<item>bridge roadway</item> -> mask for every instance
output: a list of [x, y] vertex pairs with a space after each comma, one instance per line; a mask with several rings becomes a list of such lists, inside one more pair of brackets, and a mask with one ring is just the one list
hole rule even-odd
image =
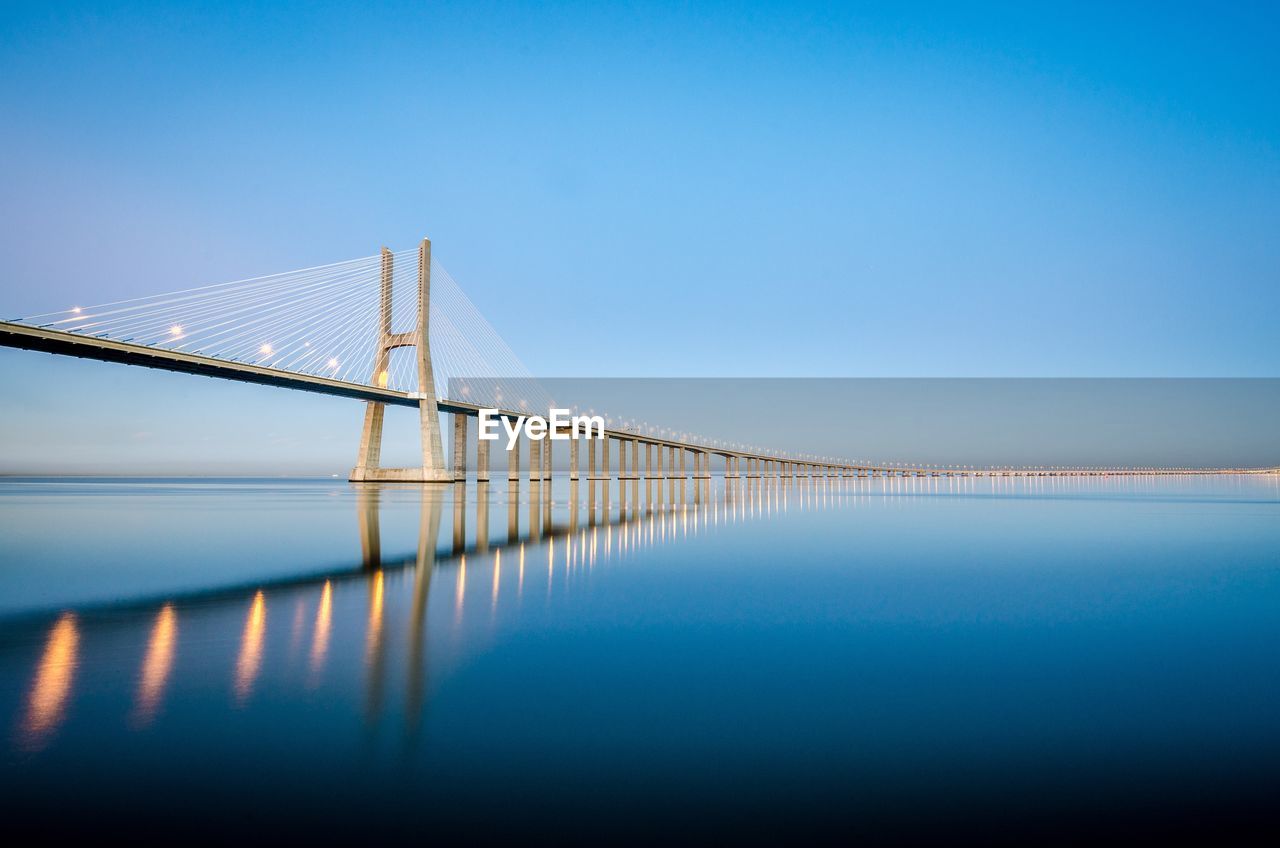
[[[687, 451], [695, 455], [694, 477], [710, 477], [710, 461], [698, 462], [697, 457], [722, 456], [725, 460], [725, 477], [824, 476], [907, 476], [911, 477], [1054, 476], [1146, 476], [1196, 474], [1276, 473], [1277, 469], [1220, 468], [1216, 469], [1169, 468], [1016, 468], [980, 469], [957, 467], [910, 467], [839, 463], [748, 451], [705, 443], [673, 440], [629, 430], [606, 429], [604, 442], [619, 440], [621, 454], [626, 444], [642, 445], [659, 451], [658, 474], [654, 474], [650, 460], [642, 476], [634, 465], [639, 451], [633, 446], [632, 476], [659, 479], [685, 476], [682, 454], [678, 472], [674, 461], [675, 451]], [[266, 366], [0, 320], [0, 346], [57, 354], [298, 390], [418, 409], [421, 395], [279, 369]], [[477, 416], [482, 405], [443, 398], [437, 402], [438, 410], [457, 416]], [[607, 446], [603, 452], [605, 478], [610, 478]], [[670, 453], [673, 462], [663, 471], [662, 453]], [[518, 418], [524, 414], [502, 409], [503, 417]], [[627, 477], [623, 460], [617, 476]], [[747, 473], [741, 474], [741, 461], [747, 462]]]

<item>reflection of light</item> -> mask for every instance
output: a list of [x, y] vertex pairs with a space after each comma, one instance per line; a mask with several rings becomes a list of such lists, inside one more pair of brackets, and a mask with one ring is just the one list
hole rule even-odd
[[381, 633], [381, 626], [383, 611], [384, 583], [384, 573], [380, 570], [375, 573], [371, 592], [367, 638], [367, 657], [371, 658], [378, 651]]
[[336, 370], [339, 366], [339, 361], [335, 358], [330, 358], [328, 361], [328, 368]]
[[78, 315], [82, 313], [82, 308], [78, 306], [74, 306], [71, 311], [72, 313]]
[[165, 604], [158, 614], [150, 636], [139, 680], [133, 717], [135, 726], [140, 727], [149, 724], [157, 712], [168, 676], [172, 667], [175, 647], [177, 622], [175, 610], [171, 604]]
[[236, 667], [235, 692], [237, 701], [242, 703], [250, 694], [260, 667], [265, 627], [265, 597], [260, 589], [255, 595], [242, 633], [242, 644]]
[[466, 559], [464, 554], [460, 559], [460, 566], [456, 585], [455, 612], [460, 613], [462, 608], [463, 601], [465, 593], [466, 575]]
[[171, 326], [169, 330], [170, 336], [174, 338], [181, 338], [183, 335], [183, 326], [176, 324]]
[[268, 343], [263, 343], [260, 348], [260, 353], [265, 356], [269, 356], [273, 353], [273, 349], [272, 345]]
[[332, 587], [330, 581], [326, 580], [322, 590], [322, 594], [317, 612], [311, 656], [311, 670], [313, 675], [317, 675], [323, 666], [327, 654], [331, 625]]
[[522, 592], [525, 561], [525, 547], [522, 541], [520, 545], [519, 554], [518, 579], [518, 597]]
[[501, 567], [500, 558], [501, 550], [495, 550], [493, 574], [491, 605], [491, 609], [496, 610], [496, 606], [498, 595], [500, 581]]
[[49, 736], [63, 720], [77, 660], [78, 634], [75, 616], [65, 612], [51, 629], [29, 694], [27, 713], [22, 726], [23, 744], [29, 750], [39, 750], [48, 740]]

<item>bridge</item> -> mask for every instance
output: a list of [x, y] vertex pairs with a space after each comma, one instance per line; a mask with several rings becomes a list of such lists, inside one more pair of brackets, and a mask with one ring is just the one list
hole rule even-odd
[[[349, 398], [367, 404], [356, 462], [348, 478], [354, 482], [448, 483], [468, 480], [469, 421], [486, 408], [513, 422], [548, 411], [550, 399], [444, 269], [432, 259], [430, 239], [423, 239], [415, 251], [393, 252], [384, 247], [378, 255], [308, 269], [0, 322], [0, 345]], [[1127, 467], [1013, 467], [980, 469], [967, 466], [876, 464], [736, 446], [694, 435], [666, 436], [629, 427], [607, 426], [600, 437], [568, 440], [569, 480], [709, 479], [717, 463], [724, 478], [865, 477], [1028, 477], [1272, 473], [1276, 469]], [[381, 463], [383, 421], [387, 405], [418, 409], [421, 464], [406, 468], [385, 468]], [[506, 478], [513, 483], [521, 478], [521, 442], [527, 443], [529, 480], [551, 480], [553, 440], [522, 437], [507, 451]], [[487, 398], [447, 397], [434, 367], [443, 358], [450, 374], [500, 379]], [[476, 440], [474, 479], [483, 483], [493, 478], [488, 440]], [[445, 456], [439, 414], [452, 416], [452, 458]], [[470, 383], [461, 381], [461, 392], [470, 393]]]

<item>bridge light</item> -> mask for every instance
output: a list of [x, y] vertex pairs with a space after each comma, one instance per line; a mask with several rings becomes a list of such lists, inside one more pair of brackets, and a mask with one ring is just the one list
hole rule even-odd
[[169, 330], [170, 336], [175, 339], [181, 338], [183, 335], [183, 327], [178, 324], [170, 326]]
[[330, 369], [337, 370], [339, 366], [339, 361], [335, 358], [331, 357], [328, 361], [328, 366]]
[[260, 353], [265, 356], [270, 356], [273, 352], [273, 347], [269, 343], [265, 343], [260, 346]]
[[75, 306], [70, 310], [73, 314], [77, 315], [81, 314], [82, 310], [80, 306]]
[[386, 388], [388, 384], [389, 374], [387, 370], [383, 370], [378, 374], [377, 383], [380, 388]]

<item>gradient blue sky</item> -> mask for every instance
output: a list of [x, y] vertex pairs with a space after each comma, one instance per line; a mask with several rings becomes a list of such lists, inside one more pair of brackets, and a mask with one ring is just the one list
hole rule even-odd
[[[329, 262], [432, 236], [438, 256], [535, 374], [620, 376], [1280, 376], [1280, 9], [1273, 4], [672, 4], [218, 4], [4, 4], [0, 9], [0, 314], [15, 316]], [[105, 449], [97, 431], [153, 432], [155, 419], [182, 404], [183, 425], [211, 441], [205, 453], [255, 461], [253, 450], [223, 436], [255, 417], [314, 441], [289, 415], [332, 434], [347, 465], [360, 413], [348, 403], [154, 373], [2, 351], [0, 377], [19, 401], [0, 419], [0, 436]], [[95, 408], [94, 432], [48, 434], [50, 423], [85, 402]]]

